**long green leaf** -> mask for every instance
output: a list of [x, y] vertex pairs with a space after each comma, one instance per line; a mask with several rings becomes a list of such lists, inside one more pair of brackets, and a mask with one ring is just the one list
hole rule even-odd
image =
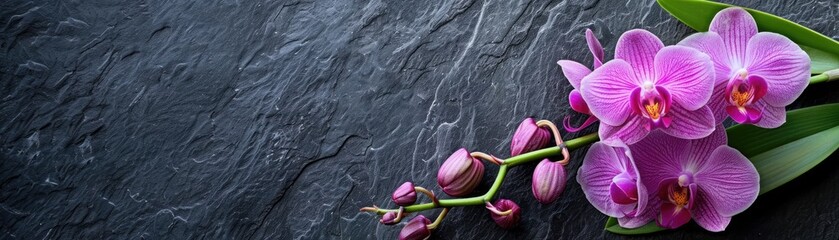
[[[742, 153], [754, 164], [760, 176], [760, 194], [767, 192], [799, 176], [812, 168], [829, 156], [839, 148], [839, 103], [810, 107], [787, 112], [787, 121], [783, 126], [773, 129], [765, 129], [749, 125], [737, 125], [727, 129], [728, 144]], [[618, 234], [632, 235], [650, 233], [665, 230], [652, 223], [633, 229], [626, 229], [619, 226], [616, 219], [610, 218], [606, 225], [606, 230]]]
[[[754, 18], [760, 31], [765, 31], [778, 33], [784, 35], [801, 46], [804, 51], [807, 52], [811, 59], [811, 70], [812, 74], [819, 74], [828, 70], [839, 68], [839, 42], [832, 39], [813, 30], [778, 16], [752, 9], [745, 8]], [[710, 23], [717, 12], [733, 5], [708, 1], [696, 0], [657, 0], [658, 4], [676, 18], [690, 27], [698, 31], [708, 31]]]

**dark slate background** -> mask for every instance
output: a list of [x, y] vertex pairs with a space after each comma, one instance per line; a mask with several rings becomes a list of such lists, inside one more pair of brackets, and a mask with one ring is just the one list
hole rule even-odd
[[[360, 207], [374, 204], [392, 208], [388, 195], [407, 179], [436, 191], [436, 169], [449, 154], [461, 146], [507, 156], [511, 133], [523, 117], [534, 116], [558, 121], [571, 113], [566, 98], [571, 88], [555, 63], [559, 58], [591, 62], [583, 37], [584, 28], [592, 28], [606, 47], [608, 59], [621, 32], [635, 28], [647, 28], [671, 45], [693, 32], [663, 11], [654, 1], [469, 1], [304, 1], [0, 1], [0, 145], [0, 238], [7, 239], [340, 239], [395, 238], [402, 226], [381, 226], [373, 214], [357, 212]], [[663, 238], [839, 238], [839, 162], [836, 154], [802, 177], [760, 198], [749, 210], [736, 217], [725, 233], [708, 233], [694, 225], [653, 236]], [[511, 231], [497, 228], [482, 207], [455, 208], [433, 236], [444, 239], [511, 238], [572, 239], [619, 238], [602, 230], [606, 218], [587, 203], [574, 178], [584, 150], [575, 151], [566, 192], [559, 202], [540, 206], [530, 195], [532, 164], [512, 169], [498, 196], [515, 200], [524, 208], [521, 226]], [[753, 0], [735, 2], [783, 16], [839, 39], [839, 2], [828, 0], [774, 2]], [[791, 108], [839, 101], [837, 82], [807, 90]], [[481, 191], [486, 190], [498, 167], [489, 165]]]

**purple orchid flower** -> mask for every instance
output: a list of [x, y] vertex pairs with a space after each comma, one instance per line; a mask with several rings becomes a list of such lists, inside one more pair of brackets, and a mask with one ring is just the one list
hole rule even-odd
[[[566, 116], [563, 122], [563, 125], [566, 130], [570, 132], [576, 132], [592, 124], [597, 121], [597, 118], [592, 115], [585, 100], [582, 97], [579, 91], [581, 81], [586, 76], [591, 73], [592, 70], [582, 64], [575, 61], [567, 60], [560, 60], [556, 63], [561, 67], [563, 74], [569, 81], [574, 88], [569, 95], [569, 103], [574, 111], [587, 115], [588, 117], [583, 124], [578, 127], [571, 126], [570, 121], [570, 116]], [[594, 35], [594, 34], [590, 29], [586, 29], [586, 39], [588, 47], [594, 58], [592, 66], [595, 69], [600, 67], [604, 58], [604, 50], [598, 39]]]
[[709, 56], [697, 50], [683, 46], [665, 46], [656, 36], [646, 30], [636, 29], [625, 32], [617, 42], [615, 59], [596, 69], [582, 80], [580, 91], [592, 114], [601, 121], [599, 132], [600, 138], [606, 142], [620, 141], [630, 145], [639, 141], [652, 131], [659, 130], [678, 138], [695, 139], [707, 136], [714, 130], [715, 124], [712, 112], [706, 105], [712, 93], [713, 85], [714, 68]]
[[791, 104], [803, 91], [807, 85], [810, 74], [810, 60], [807, 54], [797, 45], [783, 35], [767, 32], [759, 32], [754, 19], [746, 10], [732, 7], [718, 12], [712, 21], [708, 32], [692, 34], [678, 44], [688, 46], [709, 54], [713, 61], [716, 71], [714, 90], [709, 105], [718, 123], [729, 116], [738, 123], [747, 123], [766, 128], [780, 127], [786, 120], [785, 106]]
[[656, 189], [647, 207], [651, 209], [660, 209], [660, 214], [657, 218], [658, 225], [665, 228], [676, 228], [686, 223], [692, 218], [702, 227], [707, 230], [717, 232], [725, 230], [732, 217], [748, 208], [757, 198], [759, 190], [759, 175], [752, 163], [738, 151], [726, 145], [727, 139], [724, 128], [720, 124], [710, 136], [701, 139], [687, 140], [673, 137], [657, 132], [630, 147], [644, 184], [649, 189]]
[[587, 200], [598, 210], [604, 214], [618, 219], [620, 226], [627, 228], [634, 228], [642, 226], [654, 219], [654, 214], [649, 214], [648, 203], [649, 195], [646, 188], [643, 184], [640, 176], [628, 147], [624, 146], [613, 147], [600, 142], [593, 144], [587, 153], [577, 175], [577, 180], [586, 196]]

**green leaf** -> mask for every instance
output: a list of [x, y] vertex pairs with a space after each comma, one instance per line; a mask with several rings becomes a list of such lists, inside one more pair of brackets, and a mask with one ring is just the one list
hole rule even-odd
[[797, 177], [812, 168], [826, 158], [839, 147], [839, 104], [828, 104], [789, 111], [787, 115], [787, 122], [781, 127], [774, 129], [765, 129], [750, 125], [739, 125], [731, 127], [727, 131], [730, 146], [737, 149], [752, 161], [760, 174], [761, 194], [773, 189]]
[[[760, 31], [765, 31], [778, 33], [784, 35], [801, 46], [804, 51], [807, 52], [811, 59], [811, 70], [812, 74], [819, 74], [828, 70], [839, 68], [839, 42], [832, 39], [813, 30], [778, 16], [752, 9], [745, 8], [754, 18]], [[676, 18], [688, 26], [698, 31], [708, 31], [710, 23], [717, 12], [733, 5], [701, 0], [657, 0], [658, 4]]]
[[[727, 129], [728, 145], [740, 151], [754, 164], [760, 176], [760, 194], [765, 193], [801, 175], [821, 162], [839, 148], [839, 103], [834, 103], [799, 109], [787, 112], [787, 122], [779, 128], [771, 129], [765, 129], [750, 125], [737, 125]], [[610, 217], [606, 225], [607, 231], [619, 234], [632, 235], [650, 233], [666, 230], [651, 223], [636, 229], [626, 229], [619, 226], [616, 219]]]
[[664, 229], [658, 226], [655, 222], [651, 222], [645, 225], [638, 228], [629, 229], [620, 227], [616, 218], [609, 217], [606, 224], [605, 230], [615, 233], [626, 235], [637, 235], [658, 232], [666, 229]]

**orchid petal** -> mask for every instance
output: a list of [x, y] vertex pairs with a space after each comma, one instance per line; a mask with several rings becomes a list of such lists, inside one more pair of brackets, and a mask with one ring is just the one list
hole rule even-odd
[[769, 32], [761, 32], [754, 36], [750, 39], [747, 46], [745, 63], [750, 75], [752, 74], [761, 76], [766, 82], [768, 86], [768, 90], [764, 98], [771, 106], [781, 107], [791, 104], [804, 90], [809, 82], [810, 72], [810, 60], [808, 55], [796, 44], [782, 35]]
[[701, 166], [705, 166], [711, 157], [712, 153], [720, 146], [727, 144], [727, 136], [724, 125], [718, 124], [713, 132], [709, 136], [691, 141], [687, 156], [687, 158], [683, 158], [682, 164], [683, 170], [690, 172], [697, 172]]
[[691, 47], [709, 55], [709, 56], [714, 63], [715, 73], [715, 85], [718, 85], [722, 83], [726, 83], [731, 77], [733, 73], [729, 66], [731, 66], [728, 57], [727, 49], [719, 46], [724, 46], [722, 38], [716, 32], [704, 32], [702, 33], [696, 33], [689, 36], [677, 44], [679, 45]]
[[672, 124], [668, 127], [660, 130], [672, 136], [685, 139], [696, 139], [708, 136], [715, 128], [716, 122], [710, 109], [706, 105], [694, 111], [689, 111], [679, 106], [675, 105], [669, 111], [673, 119]]
[[607, 143], [618, 142], [623, 142], [627, 144], [633, 144], [645, 138], [651, 131], [644, 127], [647, 120], [639, 116], [631, 116], [622, 126], [612, 126], [602, 122], [599, 126], [599, 136], [602, 141]]
[[631, 217], [618, 218], [618, 222], [621, 227], [628, 228], [637, 228], [642, 226], [656, 219], [659, 212], [661, 202], [654, 194], [648, 193], [646, 198], [648, 201], [644, 210], [635, 215], [637, 216]]
[[624, 60], [629, 63], [634, 71], [634, 75], [639, 84], [645, 80], [652, 80], [654, 76], [654, 60], [657, 52], [664, 47], [660, 39], [649, 31], [641, 29], [633, 29], [622, 34], [617, 43], [615, 51], [615, 58]]
[[755, 107], [760, 111], [760, 120], [753, 124], [762, 128], [776, 128], [782, 126], [786, 121], [786, 112], [785, 107], [777, 107], [769, 105], [764, 101], [761, 100], [755, 103]]
[[751, 15], [742, 8], [726, 8], [716, 14], [709, 27], [709, 31], [718, 33], [722, 39], [727, 50], [730, 67], [735, 70], [744, 67], [743, 61], [746, 57], [746, 50], [749, 39], [757, 33], [757, 27], [755, 21]]
[[668, 179], [677, 178], [682, 171], [681, 161], [673, 161], [680, 159], [686, 159], [690, 141], [670, 136], [660, 131], [654, 131], [647, 137], [637, 143], [630, 146], [631, 151], [634, 159], [645, 186], [650, 189], [658, 190], [660, 183]]
[[622, 173], [627, 171], [626, 161], [627, 155], [616, 153], [616, 149], [611, 146], [599, 142], [594, 144], [589, 148], [582, 166], [578, 169], [577, 180], [590, 203], [599, 211], [609, 216], [619, 218], [624, 217], [636, 208], [636, 204], [617, 204], [612, 201], [610, 194], [610, 186], [614, 177]]
[[603, 122], [615, 126], [623, 124], [625, 122], [632, 111], [629, 105], [631, 91], [639, 86], [637, 82], [633, 79], [633, 69], [628, 63], [622, 60], [611, 60], [584, 78], [581, 85], [581, 93], [593, 115]]
[[708, 191], [700, 187], [697, 194], [694, 197], [694, 204], [692, 207], [692, 213], [694, 221], [703, 228], [709, 231], [717, 232], [724, 231], [727, 226], [730, 222], [732, 216], [725, 216], [719, 213], [718, 209], [716, 207], [707, 196]]
[[694, 182], [702, 189], [701, 194], [704, 199], [714, 206], [717, 212], [723, 216], [729, 217], [739, 213], [746, 209], [754, 202], [758, 195], [759, 189], [759, 176], [757, 170], [748, 159], [735, 149], [727, 146], [720, 146], [713, 151], [708, 159], [694, 174]]
[[708, 55], [692, 48], [681, 46], [668, 46], [660, 50], [655, 57], [655, 68], [657, 76], [657, 80], [656, 85], [666, 88], [674, 98], [677, 103], [688, 110], [695, 110], [705, 106], [711, 96], [714, 85], [714, 66]]
[[586, 39], [588, 47], [592, 54], [594, 59], [593, 62], [593, 68], [598, 68], [602, 65], [602, 61], [604, 58], [604, 49], [599, 41], [590, 29], [586, 29]]
[[727, 113], [735, 122], [740, 123], [748, 123], [748, 116], [746, 112], [741, 111], [739, 107], [733, 106], [728, 106], [724, 108]]
[[666, 202], [661, 205], [661, 211], [660, 216], [657, 221], [659, 225], [664, 228], [673, 229], [677, 228], [685, 224], [690, 221], [691, 217], [690, 210], [686, 208], [678, 206], [668, 202]]
[[572, 86], [576, 89], [580, 89], [580, 83], [585, 76], [591, 73], [591, 70], [585, 66], [577, 62], [568, 60], [560, 60], [556, 63], [560, 66], [564, 76], [566, 77]]
[[712, 95], [708, 102], [708, 106], [712, 112], [715, 119], [716, 124], [722, 123], [723, 121], [729, 117], [728, 113], [726, 111], [726, 106], [730, 105], [727, 99], [727, 95], [725, 92], [728, 81], [727, 80], [722, 82], [718, 82], [714, 88]]
[[587, 104], [578, 90], [575, 89], [570, 92], [569, 97], [569, 102], [573, 110], [584, 114], [590, 114], [590, 110]]
[[589, 115], [583, 124], [582, 124], [578, 127], [573, 127], [570, 123], [570, 116], [567, 116], [564, 118], [563, 125], [566, 131], [571, 132], [577, 132], [589, 126], [598, 120], [597, 118], [591, 115]]

